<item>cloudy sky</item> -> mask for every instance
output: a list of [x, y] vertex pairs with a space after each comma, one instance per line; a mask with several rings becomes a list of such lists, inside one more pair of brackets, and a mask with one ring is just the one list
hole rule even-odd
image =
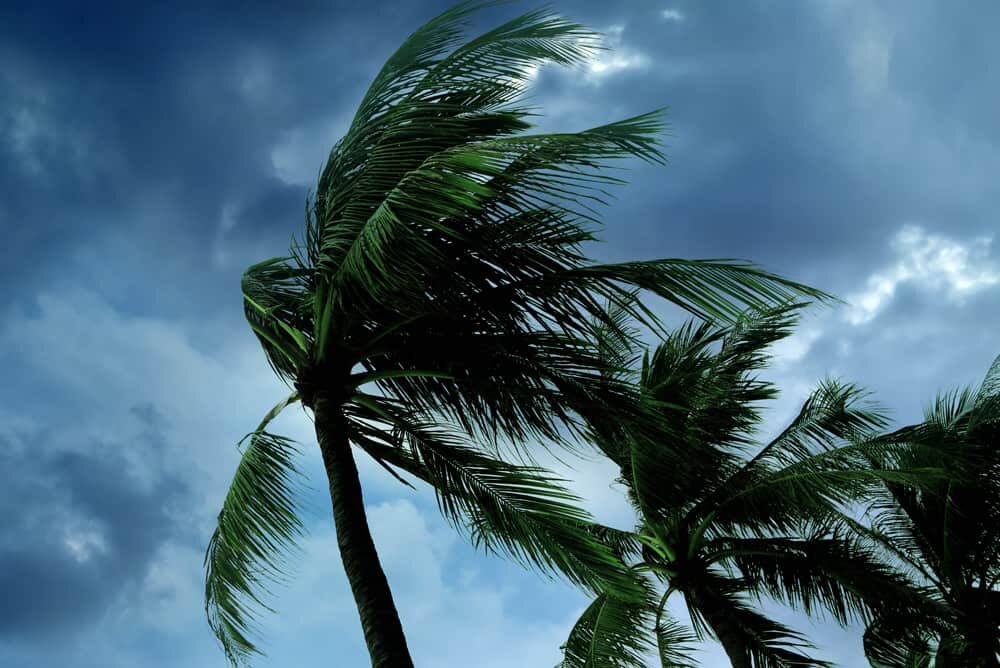
[[[201, 557], [238, 456], [235, 444], [283, 394], [242, 319], [238, 280], [245, 265], [285, 252], [292, 234], [301, 229], [305, 194], [377, 68], [406, 35], [448, 2], [295, 0], [288, 2], [4, 3], [0, 16], [0, 330], [0, 471], [0, 665], [14, 667], [223, 666], [223, 658], [203, 622]], [[765, 2], [559, 0], [555, 9], [605, 33], [613, 50], [581, 71], [542, 70], [534, 93], [546, 129], [575, 130], [670, 105], [669, 167], [632, 166], [631, 183], [607, 212], [606, 243], [594, 250], [601, 258], [741, 257], [841, 296], [851, 304], [815, 312], [782, 348], [772, 376], [785, 391], [769, 418], [776, 426], [817, 379], [832, 373], [869, 386], [901, 422], [913, 420], [936, 390], [976, 382], [1000, 349], [1000, 240], [994, 240], [1000, 203], [1000, 43], [994, 37], [1000, 6], [993, 2], [816, 0]], [[407, 490], [362, 461], [371, 523], [419, 666], [552, 666], [571, 622], [587, 602], [581, 594], [473, 550], [438, 517], [431, 494]], [[360, 629], [340, 567], [308, 419], [297, 409], [281, 419], [280, 430], [304, 443], [303, 465], [315, 490], [307, 496], [309, 533], [293, 582], [276, 597], [260, 666], [365, 665]], [[579, 488], [600, 518], [627, 527], [631, 521], [605, 465], [573, 461]], [[783, 617], [812, 635], [826, 658], [861, 667], [859, 634], [785, 613]], [[523, 3], [485, 14], [481, 27], [535, 6]], [[722, 665], [719, 652], [708, 650], [704, 665]]]

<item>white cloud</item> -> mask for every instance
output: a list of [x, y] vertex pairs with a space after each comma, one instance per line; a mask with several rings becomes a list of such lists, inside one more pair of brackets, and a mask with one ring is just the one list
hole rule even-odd
[[770, 348], [777, 368], [782, 368], [801, 360], [806, 356], [814, 344], [823, 335], [823, 330], [815, 326], [799, 326], [790, 336], [777, 342]]
[[590, 62], [589, 67], [590, 74], [598, 76], [605, 76], [618, 71], [642, 67], [648, 63], [648, 59], [640, 53], [619, 53], [617, 54], [612, 54], [606, 57], [599, 57]]
[[607, 50], [598, 52], [588, 63], [586, 79], [591, 83], [599, 85], [603, 79], [613, 74], [626, 70], [644, 68], [649, 64], [649, 57], [629, 47], [624, 43], [623, 36], [625, 29], [624, 25], [617, 24], [609, 27], [604, 31]]
[[1000, 267], [992, 259], [990, 253], [991, 237], [980, 237], [968, 242], [957, 241], [946, 236], [927, 233], [919, 226], [907, 225], [901, 229], [893, 239], [892, 246], [896, 259], [891, 265], [871, 275], [864, 290], [850, 296], [848, 300], [851, 305], [846, 317], [851, 324], [859, 325], [872, 321], [892, 299], [901, 285], [912, 284], [943, 295], [952, 302], [961, 303], [965, 297], [1000, 283]]
[[663, 10], [662, 10], [660, 14], [661, 18], [667, 21], [677, 22], [681, 22], [685, 19], [683, 13], [678, 10], [674, 8], [668, 8]]
[[103, 534], [97, 524], [89, 521], [86, 526], [80, 527], [69, 526], [65, 528], [63, 542], [68, 550], [77, 562], [82, 563], [90, 560], [93, 556], [107, 552], [107, 544]]

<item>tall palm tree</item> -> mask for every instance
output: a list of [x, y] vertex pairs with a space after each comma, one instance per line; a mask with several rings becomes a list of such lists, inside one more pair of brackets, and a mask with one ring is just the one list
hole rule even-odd
[[295, 511], [293, 443], [266, 430], [271, 419], [292, 402], [310, 409], [329, 484], [339, 548], [374, 666], [412, 666], [399, 617], [368, 528], [354, 455], [361, 450], [395, 475], [406, 471], [434, 487], [444, 514], [481, 544], [596, 590], [631, 591], [627, 577], [609, 549], [580, 527], [587, 519], [564, 489], [536, 467], [508, 464], [497, 456], [498, 446], [566, 442], [596, 410], [636, 422], [632, 387], [603, 380], [604, 362], [594, 346], [593, 316], [601, 317], [603, 301], [626, 302], [629, 313], [655, 326], [652, 313], [628, 297], [640, 288], [703, 316], [734, 317], [742, 307], [821, 293], [737, 262], [666, 259], [607, 264], [592, 262], [582, 251], [598, 224], [594, 208], [620, 179], [601, 170], [610, 160], [629, 157], [660, 164], [661, 113], [655, 112], [573, 134], [525, 134], [531, 111], [517, 104], [538, 64], [580, 64], [598, 48], [597, 34], [543, 10], [527, 13], [461, 45], [463, 28], [472, 13], [494, 1], [461, 2], [412, 34], [377, 74], [345, 136], [332, 149], [307, 210], [306, 234], [290, 255], [250, 266], [242, 281], [246, 317], [276, 374], [294, 389], [250, 435], [206, 555], [206, 606], [210, 624], [232, 662], [247, 660], [256, 649], [251, 637], [269, 579], [284, 573], [286, 557], [302, 527]]
[[861, 535], [873, 540], [902, 568], [926, 583], [928, 599], [937, 605], [932, 614], [882, 616], [869, 626], [865, 638], [869, 658], [875, 666], [934, 666], [938, 668], [987, 668], [1000, 666], [1000, 357], [996, 359], [979, 387], [937, 396], [921, 423], [900, 429], [885, 438], [919, 446], [909, 449], [905, 464], [911, 467], [942, 467], [948, 475], [916, 491], [888, 483], [871, 503], [869, 526], [857, 526]]
[[[690, 665], [684, 654], [693, 634], [667, 615], [666, 603], [675, 593], [684, 600], [698, 638], [711, 636], [721, 644], [735, 668], [828, 665], [807, 655], [809, 644], [803, 635], [763, 614], [754, 604], [764, 596], [812, 612], [825, 611], [839, 622], [869, 618], [882, 606], [893, 609], [918, 596], [907, 580], [879, 562], [875, 550], [846, 532], [829, 528], [840, 506], [865, 493], [880, 478], [908, 481], [906, 474], [866, 469], [874, 448], [860, 437], [884, 424], [884, 414], [855, 386], [827, 379], [808, 397], [795, 417], [773, 440], [761, 445], [752, 436], [760, 418], [760, 402], [775, 397], [776, 387], [756, 376], [767, 361], [767, 346], [789, 334], [798, 308], [797, 304], [752, 315], [732, 328], [689, 324], [673, 333], [634, 371], [637, 361], [628, 342], [606, 335], [603, 348], [607, 357], [619, 359], [623, 375], [636, 377], [645, 407], [664, 417], [661, 436], [653, 440], [608, 421], [594, 424], [592, 437], [601, 451], [619, 466], [621, 482], [639, 520], [631, 533], [598, 526], [593, 532], [614, 548], [644, 582], [644, 598], [624, 600], [610, 591], [597, 597], [580, 618], [564, 646], [563, 668], [644, 667], [647, 653], [655, 651], [664, 667]], [[626, 314], [618, 310], [619, 329]]]

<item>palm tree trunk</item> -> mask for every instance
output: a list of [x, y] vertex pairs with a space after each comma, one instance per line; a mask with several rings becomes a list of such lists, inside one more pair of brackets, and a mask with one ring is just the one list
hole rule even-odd
[[387, 579], [381, 566], [366, 518], [360, 481], [348, 438], [341, 408], [319, 395], [313, 405], [316, 432], [328, 478], [338, 544], [345, 571], [354, 597], [373, 668], [412, 668], [413, 664]]
[[688, 591], [684, 593], [691, 599], [689, 605], [693, 606], [704, 616], [705, 620], [718, 639], [729, 659], [733, 668], [752, 668], [749, 650], [742, 634], [720, 605], [715, 595], [711, 592]]
[[749, 653], [745, 643], [741, 635], [732, 631], [724, 618], [717, 620], [710, 620], [710, 623], [729, 659], [734, 668], [751, 668], [751, 662]]

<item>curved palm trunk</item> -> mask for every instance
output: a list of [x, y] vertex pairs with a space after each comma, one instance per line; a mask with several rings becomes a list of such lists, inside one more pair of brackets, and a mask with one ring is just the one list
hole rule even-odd
[[340, 409], [321, 397], [317, 397], [314, 407], [315, 427], [328, 479], [339, 550], [360, 617], [363, 631], [373, 668], [412, 668], [413, 664], [387, 579], [381, 566], [366, 518], [360, 481]]
[[749, 650], [742, 634], [737, 627], [730, 619], [716, 597], [709, 592], [699, 592], [691, 591], [686, 592], [697, 609], [704, 617], [706, 622], [715, 634], [727, 655], [733, 668], [752, 668]]
[[713, 619], [706, 612], [706, 617], [711, 625], [734, 668], [748, 668], [752, 666], [748, 649], [741, 635], [733, 630], [728, 621], [723, 617]]

